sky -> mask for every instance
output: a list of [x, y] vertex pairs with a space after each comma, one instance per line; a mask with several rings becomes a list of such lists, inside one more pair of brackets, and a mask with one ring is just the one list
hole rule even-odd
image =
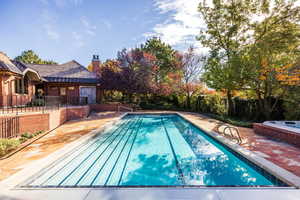
[[124, 48], [132, 48], [138, 46], [149, 38], [154, 36], [158, 36], [165, 42], [171, 45], [178, 50], [185, 51], [192, 43], [201, 52], [200, 42], [195, 39], [204, 26], [197, 8], [198, 4], [200, 0], [0, 0], [0, 51], [5, 52], [11, 59], [21, 54], [22, 51], [30, 49], [34, 50], [42, 59], [53, 60], [60, 63], [64, 63], [74, 59], [86, 67], [89, 64], [93, 54], [100, 55], [100, 59], [103, 61], [110, 58], [115, 58], [118, 51]]

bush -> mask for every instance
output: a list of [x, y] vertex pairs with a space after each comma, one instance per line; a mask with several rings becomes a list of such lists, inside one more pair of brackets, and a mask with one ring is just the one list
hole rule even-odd
[[31, 105], [34, 106], [45, 106], [45, 100], [43, 99], [34, 99], [31, 101]]
[[285, 111], [284, 115], [286, 120], [300, 120], [300, 87], [297, 87], [296, 89], [290, 90], [285, 100], [286, 100], [283, 104]]
[[38, 131], [32, 134], [28, 133], [23, 133], [19, 139], [20, 142], [23, 143], [29, 139], [30, 139], [44, 132], [42, 131]]
[[30, 139], [34, 137], [34, 135], [29, 133], [24, 133], [20, 136], [25, 138], [27, 139]]
[[20, 141], [17, 139], [0, 139], [0, 157], [4, 156], [5, 155], [15, 149], [20, 145]]
[[205, 113], [211, 113], [219, 115], [224, 115], [226, 112], [226, 106], [221, 96], [217, 94], [212, 94], [214, 95], [199, 96], [197, 106], [197, 111], [199, 111]]
[[254, 127], [252, 126], [253, 122], [249, 121], [242, 121], [238, 119], [227, 117], [229, 116], [222, 116], [211, 114], [206, 114], [207, 116], [223, 122], [230, 124], [234, 126], [250, 128]]

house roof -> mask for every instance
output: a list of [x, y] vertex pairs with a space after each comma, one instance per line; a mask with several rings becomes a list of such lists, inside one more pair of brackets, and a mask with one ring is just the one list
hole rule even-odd
[[0, 70], [14, 72], [12, 73], [22, 74], [22, 71], [12, 63], [10, 59], [5, 53], [1, 52], [0, 53]]
[[51, 82], [58, 82], [81, 83], [98, 83], [99, 80], [96, 74], [92, 72], [90, 72], [83, 66], [74, 60], [63, 64], [26, 64], [19, 61], [14, 60], [10, 60], [10, 58], [4, 53], [0, 51], [0, 70], [7, 71], [19, 74], [24, 75], [28, 72], [35, 75], [36, 80], [41, 80]]
[[38, 72], [40, 76], [41, 76], [45, 79], [50, 82], [57, 82], [88, 83], [97, 83], [98, 79], [95, 73], [89, 72], [85, 67], [81, 65], [77, 62], [73, 60], [72, 61], [62, 64], [25, 64], [28, 68], [32, 69]]

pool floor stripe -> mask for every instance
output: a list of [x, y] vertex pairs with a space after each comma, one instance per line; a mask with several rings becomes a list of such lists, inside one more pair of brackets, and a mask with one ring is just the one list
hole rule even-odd
[[[88, 150], [88, 148], [89, 148], [100, 140], [104, 138], [103, 137], [99, 137], [98, 139], [91, 143], [87, 143], [79, 148], [82, 148], [86, 146], [87, 146], [86, 148], [82, 150], [73, 158], [60, 168], [53, 174], [40, 184], [44, 185], [47, 181], [51, 180], [54, 176], [55, 176], [62, 170], [77, 158]], [[96, 147], [95, 151], [106, 141], [116, 133], [121, 127], [123, 125], [126, 123], [127, 124], [129, 124], [130, 120], [127, 120], [120, 124], [119, 125], [116, 129], [111, 132], [107, 138]], [[28, 183], [28, 185], [29, 185], [37, 180], [35, 179]]]
[[[119, 186], [121, 182], [123, 175], [127, 165], [127, 163], [131, 154], [133, 146], [135, 142], [137, 135], [138, 129], [139, 131], [140, 125], [139, 127], [139, 128], [138, 128], [132, 143], [127, 156], [126, 159], [125, 163], [122, 170], [120, 177], [117, 184]], [[141, 125], [142, 123], [139, 124]]]
[[[130, 137], [131, 137], [132, 133], [131, 134], [128, 138], [119, 155], [118, 156], [118, 157], [113, 166], [113, 167], [110, 172], [104, 184], [105, 185], [107, 185], [108, 182], [118, 162], [121, 156], [122, 155], [125, 148], [128, 142]], [[137, 135], [143, 120], [141, 117], [140, 123], [137, 129], [135, 129], [135, 132], [133, 138], [136, 138], [136, 134]], [[133, 139], [133, 144], [135, 141], [135, 139]]]
[[[68, 179], [68, 177], [72, 175], [83, 163], [91, 157], [91, 155], [93, 155], [107, 140], [108, 142], [108, 137], [107, 139], [99, 144], [95, 150], [90, 153], [87, 157], [78, 164], [78, 166], [71, 171], [58, 185], [60, 186], [64, 181]], [[122, 132], [123, 130], [122, 128], [118, 133], [106, 147], [103, 152], [108, 148], [111, 143], [113, 143], [114, 140], [115, 142], [116, 137], [117, 139]], [[130, 121], [129, 123], [131, 124], [135, 122]], [[100, 157], [102, 154], [101, 152]]]
[[[122, 131], [118, 134], [118, 136], [116, 137], [115, 137], [113, 141], [107, 145], [107, 146], [101, 153], [94, 161], [90, 166], [79, 179], [76, 183], [75, 185], [78, 185], [80, 182], [90, 170], [100, 158], [106, 151], [115, 140], [118, 137]], [[133, 121], [132, 122], [127, 128], [125, 131], [125, 133], [121, 138], [117, 144], [117, 146], [125, 135], [128, 130], [132, 127], [132, 125], [134, 126], [136, 124], [137, 120]]]
[[184, 186], [185, 184], [184, 176], [183, 174], [183, 170], [181, 168], [175, 152], [174, 148], [172, 143], [168, 132], [166, 127], [165, 126], [164, 122], [162, 117], [161, 116], [161, 121], [162, 125], [164, 128], [166, 135], [168, 139], [168, 141], [170, 145], [172, 152], [175, 162], [177, 168], [179, 173], [180, 179], [182, 182]]
[[[98, 177], [100, 173], [105, 166], [107, 162], [113, 154], [117, 148], [121, 141], [122, 140], [120, 140], [117, 145], [113, 150], [109, 156], [105, 161], [103, 165], [94, 178], [91, 184], [89, 185], [93, 185], [95, 181]], [[136, 126], [134, 126], [130, 133], [129, 132], [129, 136], [126, 141], [126, 142], [123, 147], [122, 150], [123, 150], [126, 145], [126, 144], [128, 140], [131, 136], [132, 134], [136, 129], [133, 128]], [[137, 120], [137, 123], [135, 125], [136, 125], [142, 121], [139, 117]]]

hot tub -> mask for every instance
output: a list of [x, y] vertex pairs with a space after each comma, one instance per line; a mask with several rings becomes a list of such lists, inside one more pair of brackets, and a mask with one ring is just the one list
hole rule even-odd
[[300, 121], [267, 121], [263, 123], [265, 125], [277, 128], [286, 130], [291, 131], [297, 133], [299, 133], [300, 135]]
[[270, 138], [274, 139], [291, 144], [295, 145], [299, 147], [300, 147], [300, 121], [267, 121], [263, 123], [257, 123], [253, 124], [254, 131], [259, 134], [270, 137]]

